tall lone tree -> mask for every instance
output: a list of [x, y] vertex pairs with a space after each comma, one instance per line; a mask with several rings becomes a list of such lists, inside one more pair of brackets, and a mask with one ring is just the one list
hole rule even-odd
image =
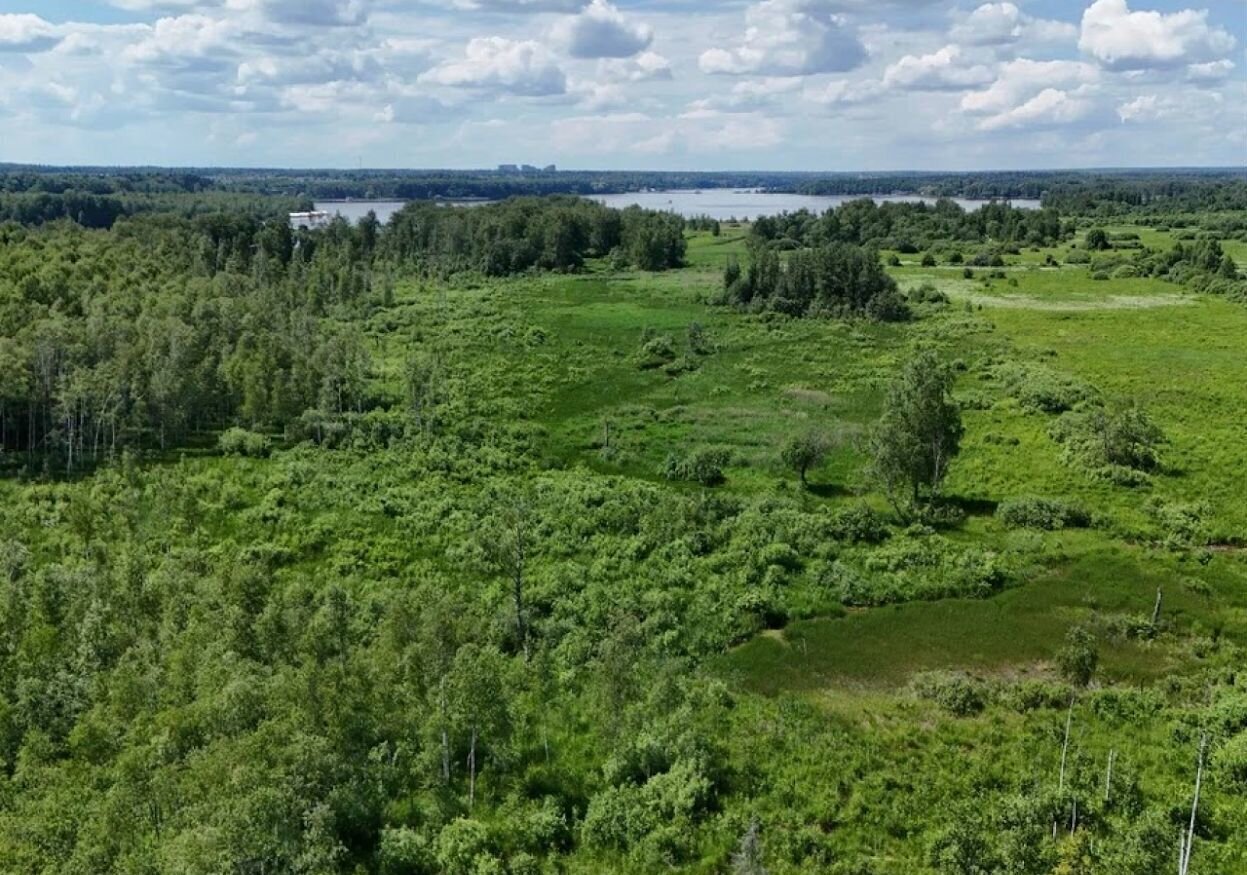
[[832, 447], [832, 441], [826, 433], [817, 429], [810, 429], [794, 435], [787, 440], [781, 450], [781, 459], [786, 466], [797, 473], [803, 486], [808, 485], [807, 474], [809, 470], [821, 464]]
[[937, 498], [951, 463], [958, 453], [964, 432], [959, 406], [952, 396], [954, 377], [952, 370], [933, 353], [925, 350], [904, 365], [885, 398], [884, 410], [870, 437], [870, 451], [873, 473], [897, 511], [904, 516]]

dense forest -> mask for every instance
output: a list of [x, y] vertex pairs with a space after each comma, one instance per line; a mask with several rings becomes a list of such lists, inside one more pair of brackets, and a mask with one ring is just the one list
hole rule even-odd
[[92, 234], [64, 222], [40, 231], [0, 224], [0, 448], [74, 465], [115, 455], [124, 446], [174, 446], [191, 436], [232, 426], [284, 431], [298, 422], [363, 412], [368, 406], [369, 357], [355, 324], [393, 297], [393, 274], [474, 272], [501, 277], [534, 268], [559, 271], [578, 270], [588, 257], [610, 257], [614, 264], [656, 271], [681, 265], [684, 253], [683, 222], [678, 217], [634, 209], [618, 212], [581, 199], [517, 200], [475, 209], [412, 205], [385, 228], [371, 218], [353, 226], [339, 220], [323, 232], [293, 232], [284, 217], [261, 220], [245, 212], [210, 212], [196, 218], [143, 216], [118, 223], [108, 235]]
[[[853, 202], [821, 215], [794, 212], [744, 225], [609, 208], [562, 192], [468, 208], [418, 200], [392, 218], [293, 231], [285, 212], [311, 194], [305, 172], [0, 172], [0, 428], [0, 870], [17, 874], [513, 875], [616, 872], [878, 875], [1127, 875], [1171, 871], [1180, 854], [1197, 874], [1247, 869], [1246, 517], [1241, 421], [1244, 245], [1232, 184], [1187, 172], [1095, 177], [1070, 201], [1037, 209]], [[1127, 193], [1177, 184], [1171, 210]]]

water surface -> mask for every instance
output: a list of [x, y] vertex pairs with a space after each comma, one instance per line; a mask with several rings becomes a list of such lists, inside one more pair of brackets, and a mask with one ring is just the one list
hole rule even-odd
[[[686, 217], [707, 216], [720, 220], [735, 218], [745, 220], [804, 209], [819, 214], [847, 202], [862, 199], [862, 195], [830, 195], [824, 196], [770, 193], [747, 190], [710, 189], [701, 191], [674, 191], [640, 192], [599, 196], [594, 199], [611, 207], [621, 208], [636, 205], [649, 209], [675, 212]], [[934, 203], [937, 199], [918, 196], [891, 195], [870, 197], [876, 202], [917, 202]], [[957, 198], [951, 199], [967, 210], [975, 210], [990, 201]], [[1040, 208], [1039, 200], [1014, 199], [1010, 204], [1022, 208]]]
[[[700, 191], [657, 191], [602, 195], [592, 198], [610, 207], [621, 208], [636, 205], [649, 209], [674, 212], [688, 218], [706, 216], [720, 220], [736, 219], [751, 220], [760, 217], [805, 209], [817, 214], [863, 196], [823, 196], [767, 193], [749, 190], [708, 189]], [[406, 204], [401, 201], [358, 201], [324, 201], [315, 203], [315, 209], [338, 214], [354, 224], [372, 210], [384, 224]], [[917, 196], [892, 195], [872, 197], [877, 202], [917, 202], [934, 203], [936, 199]], [[975, 209], [990, 201], [954, 198], [955, 202], [968, 210]], [[1015, 199], [1009, 202], [1019, 208], [1037, 209], [1040, 205], [1038, 200]], [[471, 201], [470, 206], [487, 202]]]

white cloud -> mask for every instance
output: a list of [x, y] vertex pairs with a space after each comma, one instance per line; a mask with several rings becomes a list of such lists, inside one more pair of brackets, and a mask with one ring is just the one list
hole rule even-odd
[[726, 113], [752, 112], [773, 107], [785, 95], [800, 91], [803, 83], [800, 79], [789, 77], [778, 77], [756, 80], [747, 80], [735, 83], [727, 94], [716, 94], [706, 98], [690, 102], [687, 111], [695, 113], [708, 111]]
[[630, 21], [614, 6], [605, 0], [595, 0], [580, 14], [561, 19], [552, 28], [551, 35], [555, 43], [562, 47], [571, 57], [584, 59], [632, 57], [648, 48], [653, 38], [652, 29], [647, 25]]
[[693, 110], [674, 117], [653, 116], [637, 112], [590, 115], [558, 119], [551, 126], [552, 143], [560, 149], [580, 151], [600, 155], [745, 152], [771, 148], [784, 142], [784, 128], [778, 120], [766, 116], [724, 113], [711, 110]]
[[971, 92], [963, 96], [960, 105], [963, 111], [980, 114], [995, 114], [1009, 111], [1032, 98], [1045, 89], [1075, 87], [1092, 84], [1099, 80], [1099, 71], [1092, 65], [1082, 62], [1058, 60], [1040, 61], [1022, 58], [1001, 65], [996, 79], [987, 89]]
[[368, 16], [370, 0], [259, 0], [259, 9], [270, 20], [282, 24], [321, 27], [332, 27], [358, 25], [364, 23]]
[[1226, 31], [1208, 24], [1208, 11], [1188, 9], [1169, 14], [1152, 11], [1131, 11], [1126, 0], [1096, 0], [1084, 11], [1079, 48], [1109, 69], [1132, 70], [1173, 67], [1216, 60], [1233, 50], [1237, 41]]
[[[1171, 129], [1175, 127], [1187, 133], [1200, 131], [1204, 135], [1213, 134], [1223, 126], [1225, 97], [1221, 92], [1184, 90], [1180, 92], [1151, 93], [1138, 96], [1117, 106], [1117, 115], [1123, 124], [1156, 122], [1161, 121]], [[1234, 133], [1228, 130], [1227, 135]]]
[[1152, 120], [1160, 117], [1164, 114], [1159, 98], [1155, 95], [1141, 95], [1133, 100], [1122, 104], [1117, 108], [1117, 112], [1122, 122]]
[[1006, 128], [1017, 128], [1047, 125], [1064, 125], [1081, 119], [1092, 113], [1093, 103], [1075, 93], [1053, 88], [1046, 88], [1038, 94], [1012, 109], [985, 118], [977, 125], [980, 130], [988, 131]]
[[28, 53], [45, 51], [56, 46], [61, 40], [54, 26], [37, 15], [29, 14], [0, 14], [0, 52], [17, 52]]
[[1192, 64], [1187, 67], [1187, 79], [1193, 82], [1204, 84], [1215, 84], [1225, 81], [1235, 68], [1234, 62], [1228, 59], [1202, 63]]
[[107, 0], [108, 4], [127, 11], [140, 12], [175, 13], [222, 6], [223, 0]]
[[700, 56], [700, 67], [705, 72], [715, 74], [756, 74], [774, 76], [796, 76], [852, 70], [866, 60], [866, 49], [844, 19], [831, 11], [835, 4], [813, 0], [763, 0], [747, 8], [746, 17], [747, 29], [738, 46], [730, 49], [718, 48], [707, 50]]
[[517, 41], [499, 37], [473, 38], [467, 45], [463, 59], [444, 63], [421, 75], [419, 81], [433, 84], [508, 93], [524, 96], [551, 96], [565, 93], [567, 86], [566, 77], [547, 48], [534, 41]]
[[859, 81], [837, 80], [829, 83], [823, 88], [805, 90], [804, 96], [806, 100], [825, 106], [850, 106], [876, 100], [884, 95], [886, 91], [881, 82], [871, 80]]
[[574, 12], [584, 7], [586, 0], [453, 0], [449, 5], [457, 9], [519, 13], [562, 12], [568, 13]]
[[993, 80], [993, 73], [986, 65], [968, 63], [957, 45], [948, 45], [933, 53], [920, 56], [908, 55], [887, 67], [883, 77], [883, 85], [889, 88], [912, 90], [958, 90], [983, 85]]
[[976, 127], [982, 131], [1063, 124], [1083, 119], [1094, 111], [1096, 94], [1100, 79], [1099, 71], [1094, 65], [1074, 61], [1017, 59], [1001, 65], [996, 79], [988, 88], [964, 94], [959, 104], [962, 111], [980, 117]]
[[122, 54], [126, 61], [145, 63], [174, 63], [182, 59], [203, 58], [213, 67], [222, 67], [225, 56], [233, 53], [235, 39], [240, 33], [239, 27], [230, 20], [195, 14], [159, 19], [143, 39], [128, 46]]
[[958, 23], [951, 31], [951, 38], [961, 44], [993, 46], [1006, 45], [1021, 41], [1032, 42], [1074, 42], [1078, 36], [1078, 28], [1069, 23], [1035, 18], [1022, 12], [1017, 5], [1011, 2], [988, 2], [978, 7]]
[[668, 80], [673, 78], [671, 63], [666, 57], [651, 51], [645, 51], [633, 58], [621, 59], [605, 59], [599, 62], [599, 76], [610, 81], [619, 82], [638, 82]]

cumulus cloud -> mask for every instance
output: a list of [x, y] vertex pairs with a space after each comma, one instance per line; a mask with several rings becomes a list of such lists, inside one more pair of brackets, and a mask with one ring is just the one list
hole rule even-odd
[[428, 69], [432, 65], [431, 46], [427, 41], [410, 39], [389, 39], [377, 46], [343, 51], [327, 49], [309, 54], [264, 54], [251, 57], [238, 64], [236, 80], [242, 86], [262, 85], [266, 86], [347, 81], [374, 82], [389, 77], [412, 77]]
[[14, 52], [29, 53], [45, 51], [54, 47], [59, 43], [61, 38], [53, 25], [35, 14], [0, 14], [0, 52]]
[[302, 26], [325, 27], [354, 26], [364, 23], [368, 17], [370, 0], [259, 0], [259, 9], [269, 19], [277, 23]]
[[1078, 93], [1052, 88], [1045, 88], [1035, 96], [1013, 108], [987, 117], [977, 125], [980, 130], [988, 131], [1006, 128], [1031, 127], [1045, 125], [1063, 125], [1086, 117], [1093, 109], [1093, 103]]
[[1155, 119], [1162, 116], [1163, 112], [1160, 100], [1156, 95], [1142, 95], [1132, 100], [1122, 104], [1116, 109], [1121, 122], [1142, 121]]
[[865, 47], [843, 17], [833, 11], [837, 4], [819, 0], [763, 0], [747, 8], [746, 16], [747, 28], [739, 44], [733, 48], [715, 48], [702, 53], [699, 64], [704, 72], [714, 74], [754, 74], [772, 76], [794, 76], [847, 71], [859, 66], [867, 59]]
[[778, 120], [764, 115], [736, 114], [698, 109], [672, 117], [659, 117], [637, 112], [577, 116], [556, 120], [551, 127], [552, 139], [557, 148], [604, 155], [695, 153], [752, 151], [777, 146], [784, 141], [784, 127]]
[[1008, 128], [1068, 123], [1087, 117], [1094, 109], [1094, 92], [1099, 80], [1099, 70], [1093, 65], [1077, 61], [1017, 59], [1001, 65], [994, 82], [985, 89], [964, 94], [960, 102], [961, 111], [981, 117], [976, 127], [986, 131]]
[[1204, 84], [1215, 84], [1225, 81], [1235, 68], [1234, 62], [1228, 59], [1188, 65], [1187, 70], [1187, 79], [1193, 82]]
[[994, 79], [992, 71], [985, 65], [968, 63], [959, 46], [948, 45], [933, 53], [919, 56], [907, 55], [886, 68], [883, 78], [884, 87], [913, 90], [960, 90], [986, 84]]
[[988, 88], [966, 94], [961, 101], [961, 109], [973, 113], [997, 113], [1009, 110], [1049, 87], [1076, 87], [1097, 82], [1100, 74], [1094, 66], [1083, 62], [1059, 60], [1043, 61], [1021, 58], [1002, 64], [995, 80]]
[[556, 44], [560, 45], [571, 57], [585, 59], [631, 57], [648, 48], [653, 38], [652, 29], [647, 25], [630, 21], [614, 6], [606, 0], [595, 0], [579, 14], [562, 19], [555, 24], [551, 34]]
[[1235, 48], [1236, 40], [1227, 31], [1209, 24], [1207, 11], [1189, 9], [1169, 14], [1152, 11], [1131, 11], [1126, 0], [1095, 0], [1083, 14], [1079, 48], [1108, 68], [1118, 70], [1135, 70], [1173, 67], [1218, 60]]
[[724, 113], [752, 112], [772, 107], [785, 95], [800, 91], [803, 83], [800, 79], [789, 77], [778, 77], [755, 80], [747, 80], [735, 83], [727, 94], [718, 94], [691, 102], [687, 110], [692, 113], [710, 111]]
[[1078, 36], [1078, 28], [1069, 23], [1036, 18], [1022, 12], [1016, 4], [1011, 2], [990, 2], [982, 4], [954, 26], [950, 36], [957, 42], [972, 45], [998, 46], [1011, 44], [1019, 41], [1036, 42], [1074, 42]]
[[235, 62], [230, 57], [235, 54], [235, 41], [241, 32], [239, 26], [230, 20], [195, 14], [160, 19], [148, 30], [143, 38], [127, 46], [122, 53], [122, 59], [130, 63], [170, 69], [220, 71], [231, 69]]
[[107, 0], [109, 5], [129, 11], [136, 12], [176, 13], [219, 7], [223, 5], [224, 0]]
[[806, 89], [803, 97], [808, 101], [829, 107], [836, 106], [850, 106], [876, 100], [885, 94], [886, 90], [881, 82], [873, 80], [857, 81], [835, 80], [820, 88]]
[[569, 13], [577, 11], [585, 6], [585, 0], [451, 0], [449, 5], [459, 9], [519, 13], [560, 12]]
[[668, 80], [673, 78], [671, 63], [666, 57], [651, 51], [645, 51], [633, 58], [621, 59], [604, 59], [599, 64], [599, 75], [604, 79], [617, 82], [638, 82]]
[[468, 43], [463, 59], [446, 62], [421, 75], [419, 81], [446, 86], [503, 92], [524, 96], [547, 96], [563, 94], [567, 89], [566, 76], [547, 48], [534, 41], [517, 41], [499, 37], [474, 38]]

